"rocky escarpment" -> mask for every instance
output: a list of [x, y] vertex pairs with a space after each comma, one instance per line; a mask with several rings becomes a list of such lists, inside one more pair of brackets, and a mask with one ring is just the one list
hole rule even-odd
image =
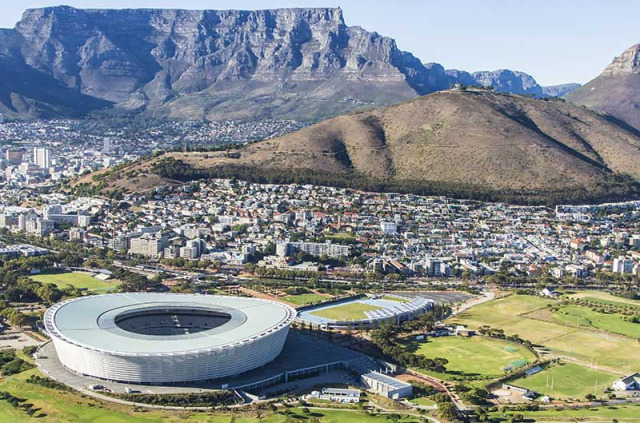
[[615, 119], [623, 122], [640, 131], [640, 44], [636, 44], [626, 50], [619, 56], [597, 77], [580, 88], [567, 95], [567, 99], [576, 103], [607, 114]]
[[7, 72], [0, 75], [0, 112], [10, 117], [71, 115], [75, 116], [106, 107], [137, 111], [151, 111], [156, 116], [190, 119], [255, 119], [273, 117], [315, 120], [349, 111], [394, 103], [448, 88], [456, 83], [471, 85], [493, 85], [497, 91], [544, 95], [541, 87], [527, 74], [503, 70], [470, 74], [464, 71], [448, 70], [436, 63], [423, 64], [411, 54], [398, 49], [394, 40], [358, 27], [346, 26], [340, 8], [315, 8], [248, 11], [184, 10], [84, 10], [62, 6], [27, 10], [14, 30], [0, 30], [0, 66]]
[[[340, 8], [288, 9], [252, 11], [132, 10], [79, 10], [68, 6], [27, 10], [15, 29], [0, 31], [0, 52], [10, 52], [10, 60], [59, 83], [60, 87], [129, 109], [154, 109], [171, 116], [194, 118], [242, 117], [291, 114], [309, 118], [317, 118], [360, 107], [396, 102], [448, 87], [449, 79], [428, 70], [413, 55], [399, 50], [393, 39], [355, 27], [346, 26]], [[34, 100], [7, 82], [5, 89], [14, 99], [3, 99], [4, 113], [21, 112], [16, 106], [18, 98], [27, 102]]]

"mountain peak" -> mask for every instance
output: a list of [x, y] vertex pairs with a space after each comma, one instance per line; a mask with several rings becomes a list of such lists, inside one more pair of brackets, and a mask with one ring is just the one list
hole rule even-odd
[[620, 56], [616, 57], [608, 67], [604, 70], [603, 75], [612, 75], [628, 73], [640, 73], [640, 44], [637, 44], [625, 50]]

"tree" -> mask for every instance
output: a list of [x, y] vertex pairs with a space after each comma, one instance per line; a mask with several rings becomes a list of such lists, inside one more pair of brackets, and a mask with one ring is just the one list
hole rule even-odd
[[443, 419], [452, 421], [457, 419], [457, 409], [455, 405], [451, 402], [444, 403], [438, 403], [439, 416]]

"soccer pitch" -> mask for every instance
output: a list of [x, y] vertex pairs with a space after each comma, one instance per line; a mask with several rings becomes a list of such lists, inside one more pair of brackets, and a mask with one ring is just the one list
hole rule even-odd
[[505, 367], [517, 368], [535, 360], [535, 355], [523, 346], [518, 345], [485, 337], [477, 336], [471, 338], [454, 336], [442, 336], [444, 337], [430, 338], [427, 342], [412, 340], [405, 343], [408, 350], [429, 358], [442, 357], [448, 359], [447, 373], [463, 377], [497, 377], [503, 375]]
[[564, 399], [571, 398], [584, 398], [585, 394], [593, 394], [601, 398], [605, 389], [611, 387], [612, 383], [620, 377], [605, 371], [597, 370], [571, 363], [560, 363], [529, 377], [518, 379], [512, 382], [515, 385], [524, 387], [544, 395], [548, 395], [554, 398]]
[[45, 283], [52, 283], [61, 289], [68, 285], [84, 290], [100, 292], [106, 292], [114, 290], [120, 282], [119, 280], [111, 280], [103, 281], [94, 277], [87, 273], [79, 272], [68, 272], [70, 273], [48, 274], [43, 274], [30, 276], [30, 278], [38, 282]]
[[353, 302], [345, 304], [321, 309], [311, 312], [311, 314], [316, 316], [334, 320], [361, 320], [367, 317], [365, 313], [367, 311], [379, 310], [381, 307], [359, 302]]
[[606, 366], [623, 373], [630, 373], [640, 368], [640, 357], [637, 353], [637, 344], [632, 339], [601, 330], [596, 330], [579, 325], [558, 321], [547, 317], [550, 312], [545, 305], [555, 302], [537, 297], [521, 295], [510, 295], [472, 308], [451, 319], [452, 324], [465, 324], [472, 328], [478, 328], [485, 325], [504, 330], [507, 335], [516, 334], [529, 341], [549, 348], [552, 355], [571, 358], [586, 364], [597, 361], [602, 367]]

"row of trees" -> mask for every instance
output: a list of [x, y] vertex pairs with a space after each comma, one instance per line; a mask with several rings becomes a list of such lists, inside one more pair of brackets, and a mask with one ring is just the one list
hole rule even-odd
[[509, 335], [505, 334], [503, 329], [495, 328], [486, 325], [482, 325], [477, 331], [482, 335], [487, 336], [492, 338], [504, 340], [522, 345], [529, 349], [533, 349], [533, 345], [530, 341], [520, 338], [517, 334]]
[[208, 391], [208, 392], [173, 394], [142, 394], [138, 393], [124, 394], [119, 394], [118, 397], [128, 401], [136, 402], [155, 405], [171, 406], [184, 407], [188, 406], [193, 407], [211, 407], [235, 404], [235, 399], [234, 394], [230, 391]]

